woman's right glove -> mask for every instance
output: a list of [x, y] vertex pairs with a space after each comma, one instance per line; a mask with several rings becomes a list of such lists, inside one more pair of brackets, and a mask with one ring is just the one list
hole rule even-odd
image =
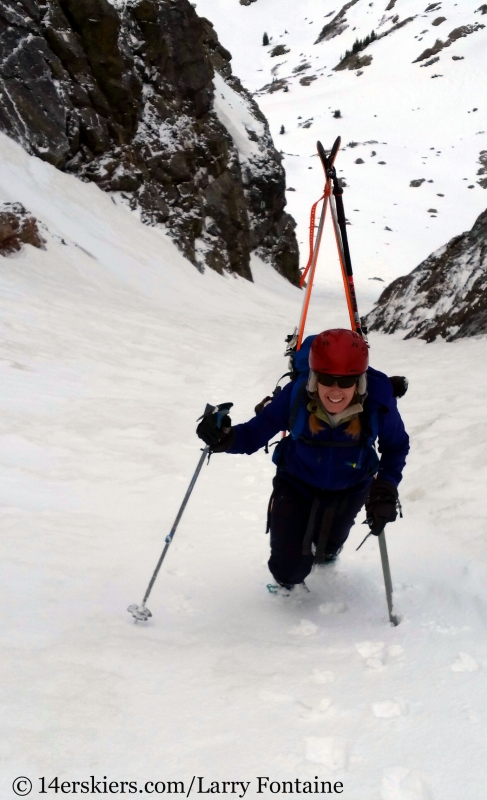
[[225, 403], [215, 407], [208, 404], [196, 430], [197, 434], [210, 448], [212, 452], [224, 451], [226, 448], [221, 445], [229, 446], [229, 437], [232, 423], [228, 413], [234, 403]]
[[371, 533], [378, 536], [382, 531], [387, 523], [395, 521], [397, 517], [398, 490], [394, 484], [387, 480], [379, 477], [373, 480], [371, 486], [369, 494], [365, 504], [366, 512], [366, 520], [371, 529]]

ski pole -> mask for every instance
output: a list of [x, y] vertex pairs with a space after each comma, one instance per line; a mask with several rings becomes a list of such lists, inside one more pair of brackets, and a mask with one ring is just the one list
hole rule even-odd
[[147, 621], [152, 615], [150, 611], [146, 608], [146, 604], [158, 574], [174, 536], [178, 526], [205, 460], [211, 449], [207, 445], [203, 450], [196, 469], [170, 532], [165, 539], [165, 545], [160, 557], [145, 594], [141, 605], [133, 604], [129, 606], [127, 610], [132, 614], [136, 621]]
[[393, 591], [391, 575], [386, 543], [385, 532], [385, 527], [384, 527], [378, 537], [381, 559], [384, 579], [387, 603], [390, 621], [392, 625], [397, 626], [400, 621], [400, 617], [393, 612]]
[[[135, 620], [147, 621], [152, 615], [150, 611], [146, 608], [146, 603], [163, 562], [176, 531], [192, 492], [205, 460], [207, 456], [211, 456], [211, 448], [207, 445], [203, 450], [196, 469], [191, 480], [182, 503], [172, 527], [168, 535], [165, 540], [165, 545], [149, 584], [141, 605], [131, 604], [127, 610], [134, 616]], [[215, 407], [207, 404], [205, 411], [201, 418], [214, 414], [216, 415], [216, 424], [217, 428], [221, 428], [224, 419], [228, 414], [233, 403], [225, 403]]]

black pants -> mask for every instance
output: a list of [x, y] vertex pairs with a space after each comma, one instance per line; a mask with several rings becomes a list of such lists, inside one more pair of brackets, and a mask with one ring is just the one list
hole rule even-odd
[[268, 565], [273, 577], [281, 584], [290, 585], [302, 582], [310, 572], [315, 561], [320, 561], [326, 553], [336, 552], [345, 542], [354, 523], [357, 514], [364, 504], [370, 488], [370, 480], [348, 489], [335, 491], [320, 490], [305, 483], [278, 474], [274, 479], [274, 489], [269, 506], [269, 520], [271, 553]]

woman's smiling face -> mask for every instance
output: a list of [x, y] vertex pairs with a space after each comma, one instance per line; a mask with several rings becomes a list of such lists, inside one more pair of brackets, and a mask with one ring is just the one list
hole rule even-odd
[[339, 413], [346, 409], [350, 404], [356, 391], [356, 384], [349, 388], [340, 388], [336, 382], [331, 386], [325, 386], [318, 382], [318, 395], [325, 409], [328, 413], [335, 414]]

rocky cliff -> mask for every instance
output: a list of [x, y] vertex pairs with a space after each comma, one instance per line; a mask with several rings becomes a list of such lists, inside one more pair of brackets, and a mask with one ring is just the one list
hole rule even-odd
[[381, 295], [376, 306], [366, 318], [369, 329], [392, 333], [399, 330], [407, 332], [406, 339], [417, 337], [431, 342], [439, 335], [448, 341], [487, 333], [487, 210], [478, 217], [471, 231], [455, 237], [445, 246], [431, 255], [407, 276], [400, 277], [388, 286]]
[[285, 177], [279, 154], [273, 146], [267, 123], [256, 104], [230, 70], [231, 55], [219, 42], [210, 21], [200, 18], [187, 0], [0, 0], [0, 128], [23, 145], [25, 149], [59, 168], [114, 194], [114, 199], [140, 210], [142, 220], [149, 224], [164, 224], [186, 255], [201, 270], [206, 264], [219, 272], [227, 270], [252, 279], [248, 258], [254, 249], [292, 282], [298, 283], [298, 251], [293, 220], [285, 211]]

